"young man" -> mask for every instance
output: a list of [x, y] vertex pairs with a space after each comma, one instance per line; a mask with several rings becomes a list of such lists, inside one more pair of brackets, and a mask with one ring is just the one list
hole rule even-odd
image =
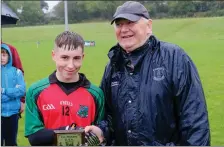
[[[185, 51], [178, 46], [174, 44], [158, 40], [152, 33], [152, 23], [147, 10], [141, 3], [133, 1], [128, 1], [118, 7], [113, 17], [111, 24], [113, 23], [118, 44], [112, 47], [108, 55], [110, 60], [105, 70], [101, 85], [102, 90], [104, 91], [106, 102], [106, 112], [108, 115], [108, 122], [112, 123], [110, 132], [112, 136], [109, 138], [114, 140], [114, 145], [131, 146], [156, 146], [160, 145], [164, 146], [168, 145], [187, 146], [206, 146], [210, 145], [210, 132], [207, 108], [204, 94], [201, 82], [195, 65]], [[106, 136], [106, 129], [101, 128]], [[89, 126], [89, 131], [93, 128]], [[110, 142], [107, 138], [108, 144]]]
[[[104, 96], [102, 90], [89, 82], [85, 75], [79, 72], [84, 56], [84, 40], [79, 34], [68, 31], [65, 31], [57, 36], [55, 40], [55, 45], [51, 55], [56, 65], [56, 71], [52, 73], [49, 77], [43, 79], [33, 84], [28, 90], [26, 95], [25, 128], [25, 136], [28, 138], [31, 145], [52, 145], [54, 140], [54, 130], [69, 129], [75, 124], [75, 126], [84, 128], [89, 125], [100, 125], [104, 115]], [[102, 135], [99, 135], [94, 139], [101, 142], [103, 141]], [[90, 144], [90, 140], [88, 145], [99, 145], [97, 144]]]
[[13, 58], [12, 59], [12, 54], [9, 47], [5, 44], [1, 44], [1, 145], [12, 146], [18, 145], [17, 144], [17, 138], [18, 124], [18, 120], [19, 116], [18, 116], [20, 109], [21, 105], [20, 100], [22, 96], [24, 96], [26, 90], [25, 88], [25, 84], [23, 74], [21, 70], [16, 68], [12, 66]]

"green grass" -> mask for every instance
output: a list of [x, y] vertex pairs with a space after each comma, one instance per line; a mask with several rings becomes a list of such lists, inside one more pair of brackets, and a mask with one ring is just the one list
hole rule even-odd
[[[159, 40], [168, 41], [177, 44], [183, 48], [188, 53], [195, 63], [198, 69], [202, 82], [207, 102], [211, 131], [211, 135], [212, 145], [224, 145], [224, 98], [224, 26], [224, 17], [215, 17], [213, 18], [202, 18], [158, 20], [153, 20], [153, 32]], [[61, 33], [64, 29], [64, 25], [56, 25], [54, 26], [24, 27], [18, 28], [6, 28], [2, 29], [2, 37], [4, 41], [17, 47], [25, 70], [25, 76], [27, 87], [29, 87], [33, 82], [49, 75], [56, 68], [51, 58], [51, 51], [53, 47], [53, 41], [57, 34]], [[85, 73], [89, 80], [96, 84], [99, 84], [106, 64], [108, 60], [107, 55], [108, 51], [116, 42], [115, 35], [112, 27], [108, 21], [103, 23], [86, 23], [69, 25], [70, 29], [81, 34], [85, 40], [93, 40], [97, 43], [95, 47], [85, 47], [85, 58], [81, 72]], [[22, 146], [28, 146], [29, 144], [27, 140], [24, 136], [24, 115], [22, 120], [20, 119], [18, 138], [18, 144]], [[36, 47], [36, 40], [41, 42], [39, 48]]]

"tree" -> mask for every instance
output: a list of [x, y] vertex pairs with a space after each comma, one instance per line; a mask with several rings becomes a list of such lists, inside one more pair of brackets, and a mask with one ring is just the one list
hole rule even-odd
[[48, 10], [49, 8], [49, 7], [48, 3], [42, 0], [40, 2], [40, 8], [43, 10]]

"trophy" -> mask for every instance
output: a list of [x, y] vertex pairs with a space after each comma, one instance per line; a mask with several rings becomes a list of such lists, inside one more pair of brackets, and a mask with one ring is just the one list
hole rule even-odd
[[55, 138], [54, 145], [57, 146], [80, 146], [85, 144], [85, 133], [83, 129], [79, 129], [81, 130], [57, 130], [53, 131], [55, 132]]

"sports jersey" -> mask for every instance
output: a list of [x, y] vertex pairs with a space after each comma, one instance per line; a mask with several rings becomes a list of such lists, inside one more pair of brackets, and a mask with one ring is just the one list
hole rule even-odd
[[35, 83], [28, 89], [26, 98], [25, 127], [25, 136], [28, 136], [40, 130], [45, 128], [54, 130], [61, 127], [71, 125], [69, 124], [75, 123], [79, 127], [84, 127], [92, 124], [96, 124], [102, 120], [104, 115], [104, 98], [102, 90], [89, 82], [86, 78], [84, 74], [79, 74], [80, 79], [75, 85], [74, 83], [74, 88], [70, 88], [68, 90], [57, 80], [55, 72], [47, 78], [45, 78]]

